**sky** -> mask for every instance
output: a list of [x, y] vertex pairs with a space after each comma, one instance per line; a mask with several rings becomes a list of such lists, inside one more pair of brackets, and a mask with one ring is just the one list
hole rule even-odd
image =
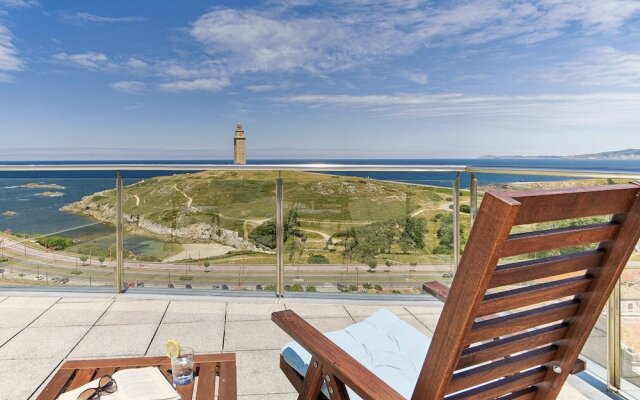
[[0, 0], [0, 160], [149, 159], [231, 159], [235, 124], [240, 121], [245, 128], [249, 159], [308, 158], [469, 158], [485, 155], [569, 155], [640, 147], [640, 0], [435, 1], [431, 0], [307, 0], [226, 1], [90, 0]]

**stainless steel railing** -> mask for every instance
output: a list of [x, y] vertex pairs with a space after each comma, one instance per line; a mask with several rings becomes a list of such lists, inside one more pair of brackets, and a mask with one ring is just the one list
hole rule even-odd
[[[640, 180], [640, 173], [588, 170], [532, 168], [486, 167], [459, 165], [365, 165], [318, 163], [312, 164], [275, 164], [253, 165], [187, 164], [138, 164], [115, 163], [111, 164], [48, 164], [16, 165], [10, 164], [0, 165], [0, 172], [35, 171], [114, 171], [116, 175], [116, 187], [117, 219], [116, 223], [117, 247], [117, 260], [114, 279], [116, 290], [121, 291], [125, 290], [123, 259], [123, 182], [121, 172], [128, 171], [295, 171], [318, 172], [421, 172], [425, 173], [444, 172], [454, 173], [453, 188], [454, 228], [454, 257], [453, 268], [458, 267], [460, 251], [460, 188], [462, 174], [469, 174], [470, 206], [471, 224], [477, 215], [478, 201], [479, 174], [544, 176], [566, 178], [594, 178]], [[621, 319], [620, 300], [621, 290], [619, 282], [609, 300], [608, 313], [607, 385], [613, 391], [619, 391], [621, 387]], [[284, 296], [284, 181], [279, 177], [276, 182], [276, 219], [277, 243], [276, 296]]]

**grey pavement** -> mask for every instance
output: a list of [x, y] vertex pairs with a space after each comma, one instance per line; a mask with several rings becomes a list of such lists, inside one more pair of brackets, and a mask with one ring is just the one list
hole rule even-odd
[[[192, 296], [134, 295], [78, 294], [4, 293], [0, 298], [0, 400], [34, 399], [65, 359], [162, 355], [164, 342], [171, 337], [201, 353], [235, 352], [237, 357], [238, 399], [296, 399], [296, 393], [279, 369], [279, 349], [290, 340], [270, 319], [271, 312], [286, 309], [294, 310], [322, 332], [337, 330], [364, 319], [381, 307], [386, 307], [426, 335], [433, 335], [442, 306], [436, 301], [382, 303], [378, 300], [334, 300], [198, 297]], [[559, 398], [575, 400], [609, 398], [578, 377], [571, 377]]]

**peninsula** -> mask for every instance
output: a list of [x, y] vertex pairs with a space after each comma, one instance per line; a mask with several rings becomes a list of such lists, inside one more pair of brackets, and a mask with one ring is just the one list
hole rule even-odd
[[624, 150], [612, 151], [596, 153], [576, 155], [566, 156], [529, 156], [515, 155], [507, 156], [485, 155], [481, 156], [482, 159], [557, 159], [580, 160], [640, 160], [640, 149], [626, 149]]

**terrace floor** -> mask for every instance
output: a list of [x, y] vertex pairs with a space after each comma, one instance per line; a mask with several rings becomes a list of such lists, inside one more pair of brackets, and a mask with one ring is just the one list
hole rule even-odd
[[[34, 399], [64, 359], [162, 355], [164, 342], [171, 337], [177, 339], [185, 346], [193, 347], [196, 353], [233, 352], [237, 354], [238, 391], [239, 399], [296, 399], [296, 394], [278, 367], [279, 349], [290, 340], [270, 319], [270, 312], [285, 309], [293, 309], [321, 331], [337, 330], [364, 319], [378, 308], [384, 306], [427, 335], [431, 336], [442, 308], [438, 301], [407, 302], [363, 300], [273, 299], [263, 298], [179, 296], [144, 294], [126, 294], [120, 295], [85, 293], [0, 292], [0, 400]], [[585, 375], [570, 377], [559, 398], [572, 400], [610, 398], [586, 382]]]

